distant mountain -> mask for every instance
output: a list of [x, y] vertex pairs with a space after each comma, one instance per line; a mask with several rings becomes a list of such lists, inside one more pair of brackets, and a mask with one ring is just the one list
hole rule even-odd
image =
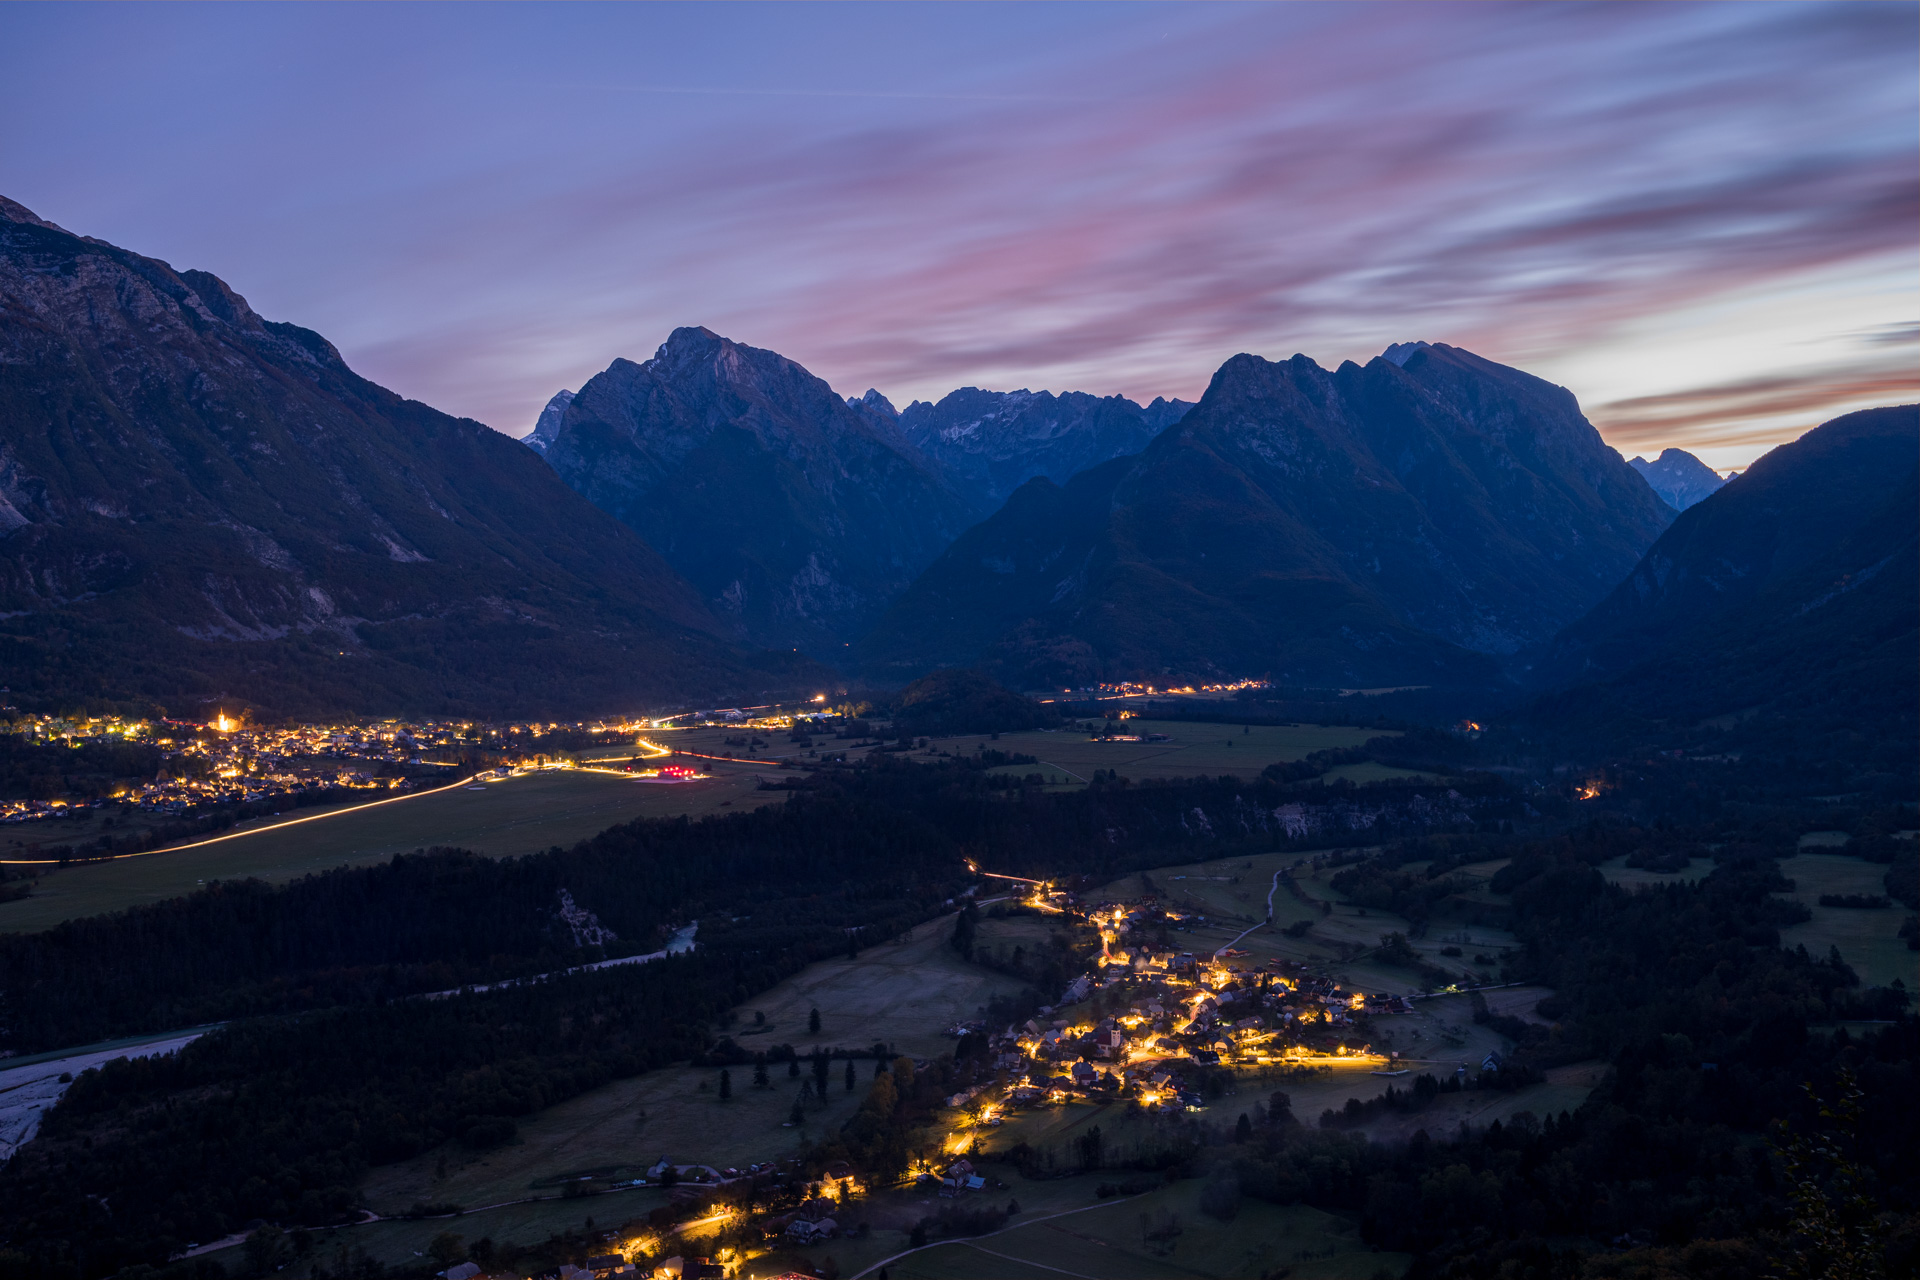
[[639, 532], [698, 590], [741, 639], [837, 657], [970, 521], [969, 507], [894, 429], [838, 397], [825, 382], [778, 354], [733, 342], [702, 328], [679, 328], [645, 364], [621, 359], [585, 384], [568, 407], [546, 460], [568, 485]]
[[[1040, 475], [1060, 484], [1079, 472], [1119, 456], [1137, 453], [1193, 406], [1185, 401], [1158, 399], [1145, 408], [1122, 396], [1098, 397], [1080, 392], [984, 391], [969, 387], [954, 391], [935, 403], [916, 401], [898, 415], [898, 428], [973, 504], [982, 517], [997, 509], [1017, 487]], [[891, 405], [871, 390], [861, 403], [876, 411], [891, 411]]]
[[1684, 511], [1720, 489], [1727, 482], [1692, 454], [1676, 448], [1667, 448], [1652, 463], [1637, 455], [1629, 463], [1667, 504], [1677, 511]]
[[521, 442], [543, 456], [558, 433], [565, 410], [574, 398], [575, 392], [563, 389], [549, 400], [538, 417], [533, 431], [521, 438]]
[[698, 597], [638, 536], [573, 493], [537, 457], [496, 431], [404, 399], [354, 374], [327, 340], [303, 328], [263, 320], [222, 281], [70, 233], [0, 199], [0, 666], [17, 702], [152, 698], [189, 717], [215, 697], [301, 714], [337, 711], [512, 715], [633, 711], [685, 698], [743, 696], [816, 678], [790, 655], [752, 655], [715, 636], [720, 626]]
[[1596, 433], [1566, 390], [1452, 347], [1409, 344], [1367, 364], [1327, 371], [1302, 355], [1280, 364], [1241, 354], [1219, 369], [1201, 402], [1135, 457], [1114, 459], [1060, 484], [1032, 479], [994, 516], [968, 532], [922, 576], [857, 647], [857, 658], [874, 678], [900, 679], [940, 665], [983, 663], [1014, 686], [1067, 685], [1103, 678], [1269, 675], [1293, 683], [1362, 687], [1490, 679], [1498, 655], [1547, 638], [1605, 596], [1660, 533], [1673, 515]]
[[1734, 482], [1682, 513], [1617, 589], [1556, 639], [1537, 665], [1540, 678], [1587, 686], [1549, 702], [1550, 715], [1641, 716], [1685, 725], [1707, 717], [1775, 710], [1862, 729], [1894, 719], [1912, 723], [1920, 696], [1915, 657], [1920, 654], [1920, 536], [1920, 405], [1867, 410], [1837, 418], [1766, 454]]

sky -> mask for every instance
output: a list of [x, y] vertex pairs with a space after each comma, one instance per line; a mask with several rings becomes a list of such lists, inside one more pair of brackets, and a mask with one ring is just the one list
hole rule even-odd
[[8, 5], [0, 18], [0, 192], [68, 229], [222, 277], [264, 315], [323, 332], [359, 372], [404, 394], [522, 435], [553, 391], [576, 388], [615, 358], [646, 359], [676, 325], [695, 324], [796, 359], [846, 395], [877, 387], [900, 405], [966, 385], [1196, 399], [1232, 354], [1365, 361], [1396, 340], [1447, 341], [1570, 387], [1609, 442], [1629, 456], [1679, 446], [1724, 470], [1849, 409], [1920, 399], [1920, 6], [1905, 4], [1299, 5]]

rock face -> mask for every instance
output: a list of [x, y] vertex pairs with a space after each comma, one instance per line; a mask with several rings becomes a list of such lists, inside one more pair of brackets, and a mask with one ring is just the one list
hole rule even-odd
[[969, 522], [968, 506], [870, 406], [857, 410], [801, 366], [774, 353], [732, 342], [703, 328], [680, 328], [644, 364], [621, 359], [585, 384], [568, 408], [546, 459], [568, 485], [639, 532], [694, 586], [737, 636], [768, 647], [797, 648], [835, 659]]
[[1691, 453], [1675, 448], [1667, 448], [1652, 463], [1637, 455], [1629, 463], [1674, 511], [1684, 511], [1714, 493], [1727, 482]]
[[538, 417], [533, 431], [519, 439], [543, 457], [558, 433], [565, 410], [574, 398], [575, 392], [563, 389], [554, 395], [547, 403]]
[[[1097, 397], [1086, 393], [991, 392], [969, 387], [952, 392], [936, 403], [916, 401], [898, 416], [899, 430], [967, 497], [981, 517], [996, 511], [1019, 486], [1040, 475], [1062, 485], [1077, 473], [1119, 456], [1138, 453], [1156, 436], [1192, 408], [1188, 402], [1157, 399], [1145, 408], [1122, 396]], [[891, 409], [882, 396], [875, 407]], [[876, 391], [862, 401], [870, 405]]]
[[1418, 344], [1370, 362], [1327, 371], [1301, 355], [1280, 364], [1241, 354], [1218, 370], [1202, 402], [1133, 458], [1118, 458], [1060, 484], [1033, 479], [994, 516], [966, 534], [900, 599], [858, 649], [874, 677], [902, 678], [941, 664], [983, 662], [1016, 687], [1078, 684], [1094, 678], [1271, 676], [1288, 682], [1363, 686], [1486, 679], [1497, 656], [1545, 639], [1617, 585], [1673, 514], [1596, 434], [1566, 390], [1452, 347]]
[[750, 655], [725, 640], [699, 597], [638, 536], [570, 491], [536, 456], [493, 430], [402, 398], [353, 374], [327, 340], [303, 328], [264, 320], [220, 280], [72, 234], [0, 200], [0, 660], [17, 701], [37, 697], [157, 698], [186, 716], [219, 694], [299, 715], [333, 710], [501, 715], [606, 712], [807, 680], [788, 656]]
[[1690, 719], [1789, 706], [1810, 727], [1821, 717], [1856, 726], [1884, 722], [1894, 711], [1911, 721], [1919, 698], [1914, 657], [1920, 646], [1920, 554], [1920, 406], [1900, 406], [1846, 414], [1767, 454], [1738, 478], [1680, 515], [1615, 591], [1553, 641], [1538, 667], [1546, 680], [1597, 682], [1587, 699], [1591, 713], [1650, 715], [1684, 724]]

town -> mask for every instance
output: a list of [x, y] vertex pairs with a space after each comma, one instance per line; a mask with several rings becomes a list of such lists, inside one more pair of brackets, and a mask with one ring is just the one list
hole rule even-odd
[[[0, 722], [0, 732], [32, 745], [68, 747], [124, 745], [147, 748], [156, 764], [150, 779], [125, 779], [91, 793], [46, 794], [0, 799], [0, 824], [19, 824], [80, 815], [114, 806], [150, 818], [181, 817], [218, 806], [318, 798], [370, 799], [382, 793], [399, 794], [453, 779], [441, 773], [494, 771], [503, 777], [517, 769], [568, 766], [582, 756], [628, 747], [641, 756], [661, 757], [667, 751], [637, 736], [650, 731], [707, 727], [783, 732], [827, 714], [822, 707], [768, 707], [689, 712], [662, 718], [560, 722], [409, 721], [394, 718], [262, 726], [221, 712], [205, 722], [153, 718], [24, 716]], [[682, 768], [670, 776], [692, 776]]]

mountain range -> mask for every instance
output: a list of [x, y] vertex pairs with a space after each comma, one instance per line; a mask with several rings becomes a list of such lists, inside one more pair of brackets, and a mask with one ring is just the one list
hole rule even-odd
[[1325, 370], [1303, 355], [1281, 363], [1239, 354], [1217, 372], [1199, 404], [1137, 454], [1084, 471], [1063, 486], [1036, 478], [947, 551], [857, 646], [856, 656], [875, 677], [901, 678], [935, 665], [978, 662], [1017, 683], [1071, 685], [1094, 679], [1270, 675], [1288, 682], [1353, 686], [1489, 680], [1500, 656], [1547, 639], [1607, 595], [1666, 526], [1673, 514], [1597, 434], [1566, 390], [1450, 346], [1407, 343], [1368, 363]]
[[1692, 454], [1678, 448], [1667, 448], [1652, 463], [1638, 455], [1628, 462], [1665, 502], [1676, 511], [1683, 511], [1715, 492], [1727, 481]]
[[1364, 365], [1233, 356], [1197, 403], [967, 388], [899, 412], [875, 390], [849, 401], [795, 362], [697, 328], [676, 329], [647, 362], [621, 361], [546, 405], [527, 445], [361, 379], [319, 334], [262, 318], [222, 280], [81, 237], [0, 200], [0, 659], [16, 699], [257, 703], [285, 712], [588, 713], [818, 688], [842, 672], [894, 687], [941, 668], [981, 668], [1012, 686], [1255, 676], [1323, 688], [1425, 685], [1491, 689], [1513, 680], [1633, 715], [1714, 716], [1793, 704], [1879, 713], [1859, 700], [1913, 685], [1916, 425], [1912, 406], [1850, 415], [1780, 448], [1730, 485], [1678, 450], [1629, 464], [1601, 441], [1569, 391], [1446, 344], [1400, 343]]
[[638, 535], [573, 492], [533, 453], [485, 426], [409, 401], [356, 375], [320, 334], [263, 319], [221, 280], [70, 233], [0, 199], [0, 663], [15, 698], [156, 699], [189, 715], [210, 700], [265, 703], [285, 712], [597, 713], [731, 691], [741, 695], [817, 682], [819, 671], [789, 654], [754, 653], [729, 640], [701, 598]]
[[[1017, 487], [1040, 475], [1062, 485], [1074, 475], [1119, 456], [1139, 453], [1156, 436], [1192, 408], [1189, 402], [1159, 398], [1144, 407], [1122, 396], [1097, 397], [1083, 392], [994, 392], [966, 386], [934, 402], [915, 401], [897, 416], [898, 428], [985, 517], [1000, 507]], [[892, 406], [871, 389], [861, 402], [884, 414]]]

